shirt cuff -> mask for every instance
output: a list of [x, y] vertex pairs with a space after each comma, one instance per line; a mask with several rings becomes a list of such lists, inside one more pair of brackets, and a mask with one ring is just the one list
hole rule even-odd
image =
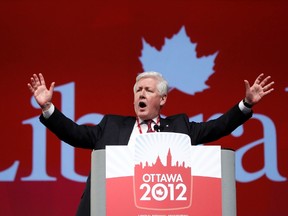
[[55, 107], [51, 102], [51, 105], [49, 109], [45, 111], [42, 112], [44, 118], [47, 119], [52, 115], [55, 109]]
[[243, 102], [243, 100], [241, 100], [238, 105], [239, 109], [245, 114], [249, 114], [250, 113], [252, 109], [245, 106]]

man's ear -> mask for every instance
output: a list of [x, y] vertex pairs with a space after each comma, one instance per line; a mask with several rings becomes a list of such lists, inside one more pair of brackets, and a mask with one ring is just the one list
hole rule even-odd
[[167, 99], [167, 95], [163, 95], [165, 96], [162, 96], [160, 100], [162, 100], [160, 102], [160, 106], [164, 106], [165, 102], [166, 104]]

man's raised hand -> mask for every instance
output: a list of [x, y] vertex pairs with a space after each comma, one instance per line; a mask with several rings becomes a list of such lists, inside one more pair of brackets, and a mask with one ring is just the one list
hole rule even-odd
[[29, 88], [35, 99], [42, 109], [44, 111], [50, 108], [51, 103], [54, 89], [55, 83], [56, 82], [52, 82], [48, 91], [45, 82], [44, 76], [40, 73], [39, 72], [39, 77], [35, 74], [34, 73], [30, 80], [30, 83], [27, 84]]
[[274, 83], [274, 81], [268, 82], [271, 77], [269, 76], [268, 76], [263, 79], [264, 74], [262, 73], [257, 77], [251, 88], [249, 82], [246, 80], [244, 80], [246, 90], [246, 94], [245, 101], [246, 102], [252, 105], [254, 105], [258, 103], [263, 97], [271, 93], [274, 89], [272, 87]]

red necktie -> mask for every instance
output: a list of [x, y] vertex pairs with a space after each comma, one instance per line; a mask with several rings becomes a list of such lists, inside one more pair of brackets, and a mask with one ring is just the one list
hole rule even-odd
[[148, 127], [147, 132], [147, 133], [154, 132], [155, 132], [151, 127], [151, 125], [153, 121], [154, 120], [150, 119], [145, 121]]

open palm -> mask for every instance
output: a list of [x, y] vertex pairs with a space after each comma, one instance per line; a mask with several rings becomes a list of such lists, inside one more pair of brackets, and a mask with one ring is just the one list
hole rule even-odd
[[245, 82], [246, 94], [245, 101], [252, 105], [254, 105], [258, 103], [264, 96], [270, 93], [275, 89], [271, 88], [274, 83], [273, 81], [269, 83], [268, 82], [271, 77], [269, 76], [263, 79], [264, 74], [260, 74], [255, 81], [251, 87], [250, 86], [249, 82], [246, 80], [243, 81]]
[[35, 74], [31, 77], [31, 83], [28, 83], [28, 87], [39, 105], [43, 109], [47, 108], [51, 103], [55, 82], [51, 83], [51, 85], [49, 89], [47, 89], [43, 75], [40, 72], [39, 77]]

